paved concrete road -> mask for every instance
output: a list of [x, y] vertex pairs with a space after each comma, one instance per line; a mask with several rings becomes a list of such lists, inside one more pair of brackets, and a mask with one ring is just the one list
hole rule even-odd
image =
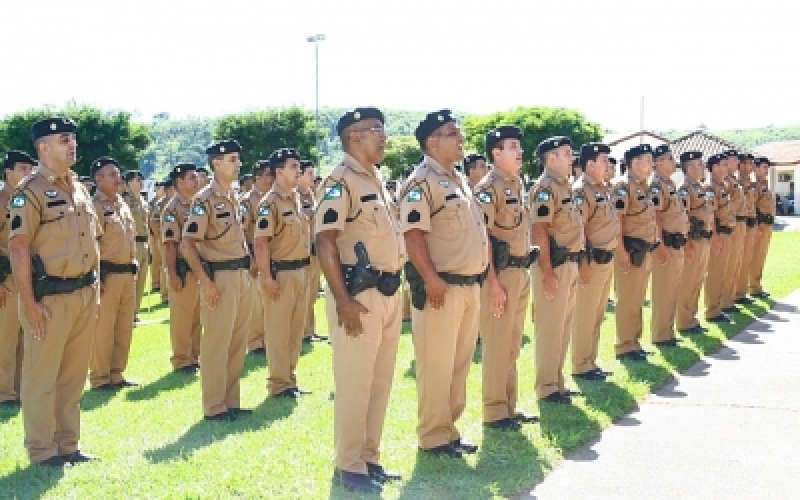
[[605, 430], [597, 440], [577, 450], [524, 498], [571, 500], [590, 499], [796, 499], [800, 498], [800, 293], [799, 289], [762, 318], [754, 322], [717, 352], [703, 359], [641, 404], [640, 408]]

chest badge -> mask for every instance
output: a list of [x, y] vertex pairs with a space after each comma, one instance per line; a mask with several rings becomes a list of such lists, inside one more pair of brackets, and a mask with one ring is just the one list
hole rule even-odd
[[45, 196], [49, 198], [53, 198], [57, 197], [57, 191], [53, 190], [48, 190], [44, 192]]

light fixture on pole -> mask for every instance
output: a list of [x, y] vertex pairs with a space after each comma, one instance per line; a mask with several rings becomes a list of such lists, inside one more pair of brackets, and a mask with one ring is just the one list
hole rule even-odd
[[325, 40], [325, 34], [317, 34], [307, 37], [307, 42], [314, 43], [315, 51], [315, 90], [316, 94], [315, 107], [315, 142], [317, 154], [316, 155], [316, 167], [320, 169], [320, 155], [321, 151], [319, 133], [319, 54], [319, 43]]

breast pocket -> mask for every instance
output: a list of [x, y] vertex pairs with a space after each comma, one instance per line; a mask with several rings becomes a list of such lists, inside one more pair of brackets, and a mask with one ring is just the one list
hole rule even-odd
[[467, 227], [467, 219], [469, 215], [465, 202], [454, 202], [444, 206], [440, 214], [441, 222], [440, 223], [444, 230], [451, 231], [460, 231]]
[[520, 225], [524, 217], [524, 211], [522, 207], [516, 204], [512, 204], [504, 207], [497, 215], [495, 219], [495, 225], [502, 229], [514, 229]]
[[388, 235], [392, 230], [389, 219], [391, 215], [390, 208], [381, 203], [371, 203], [365, 207], [366, 216], [365, 218], [368, 224], [368, 227], [370, 234], [379, 237]]

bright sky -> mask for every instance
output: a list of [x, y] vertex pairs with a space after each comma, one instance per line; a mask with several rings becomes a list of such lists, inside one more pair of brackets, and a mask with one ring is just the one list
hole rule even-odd
[[640, 99], [644, 96], [646, 129], [693, 128], [702, 123], [713, 129], [800, 123], [797, 19], [800, 5], [788, 0], [569, 1], [511, 0], [479, 2], [475, 0], [226, 0], [213, 2], [206, 0], [0, 0], [2, 81], [0, 88], [0, 116], [42, 105], [63, 106], [68, 100], [136, 112], [137, 119], [148, 121], [155, 112], [167, 111], [173, 116], [213, 116], [251, 109], [295, 104], [315, 108], [314, 46], [305, 38], [320, 32], [327, 37], [319, 46], [320, 105], [338, 107], [364, 105], [425, 111], [447, 107], [456, 111], [484, 113], [527, 105], [573, 106], [604, 126], [620, 131], [638, 130]]

